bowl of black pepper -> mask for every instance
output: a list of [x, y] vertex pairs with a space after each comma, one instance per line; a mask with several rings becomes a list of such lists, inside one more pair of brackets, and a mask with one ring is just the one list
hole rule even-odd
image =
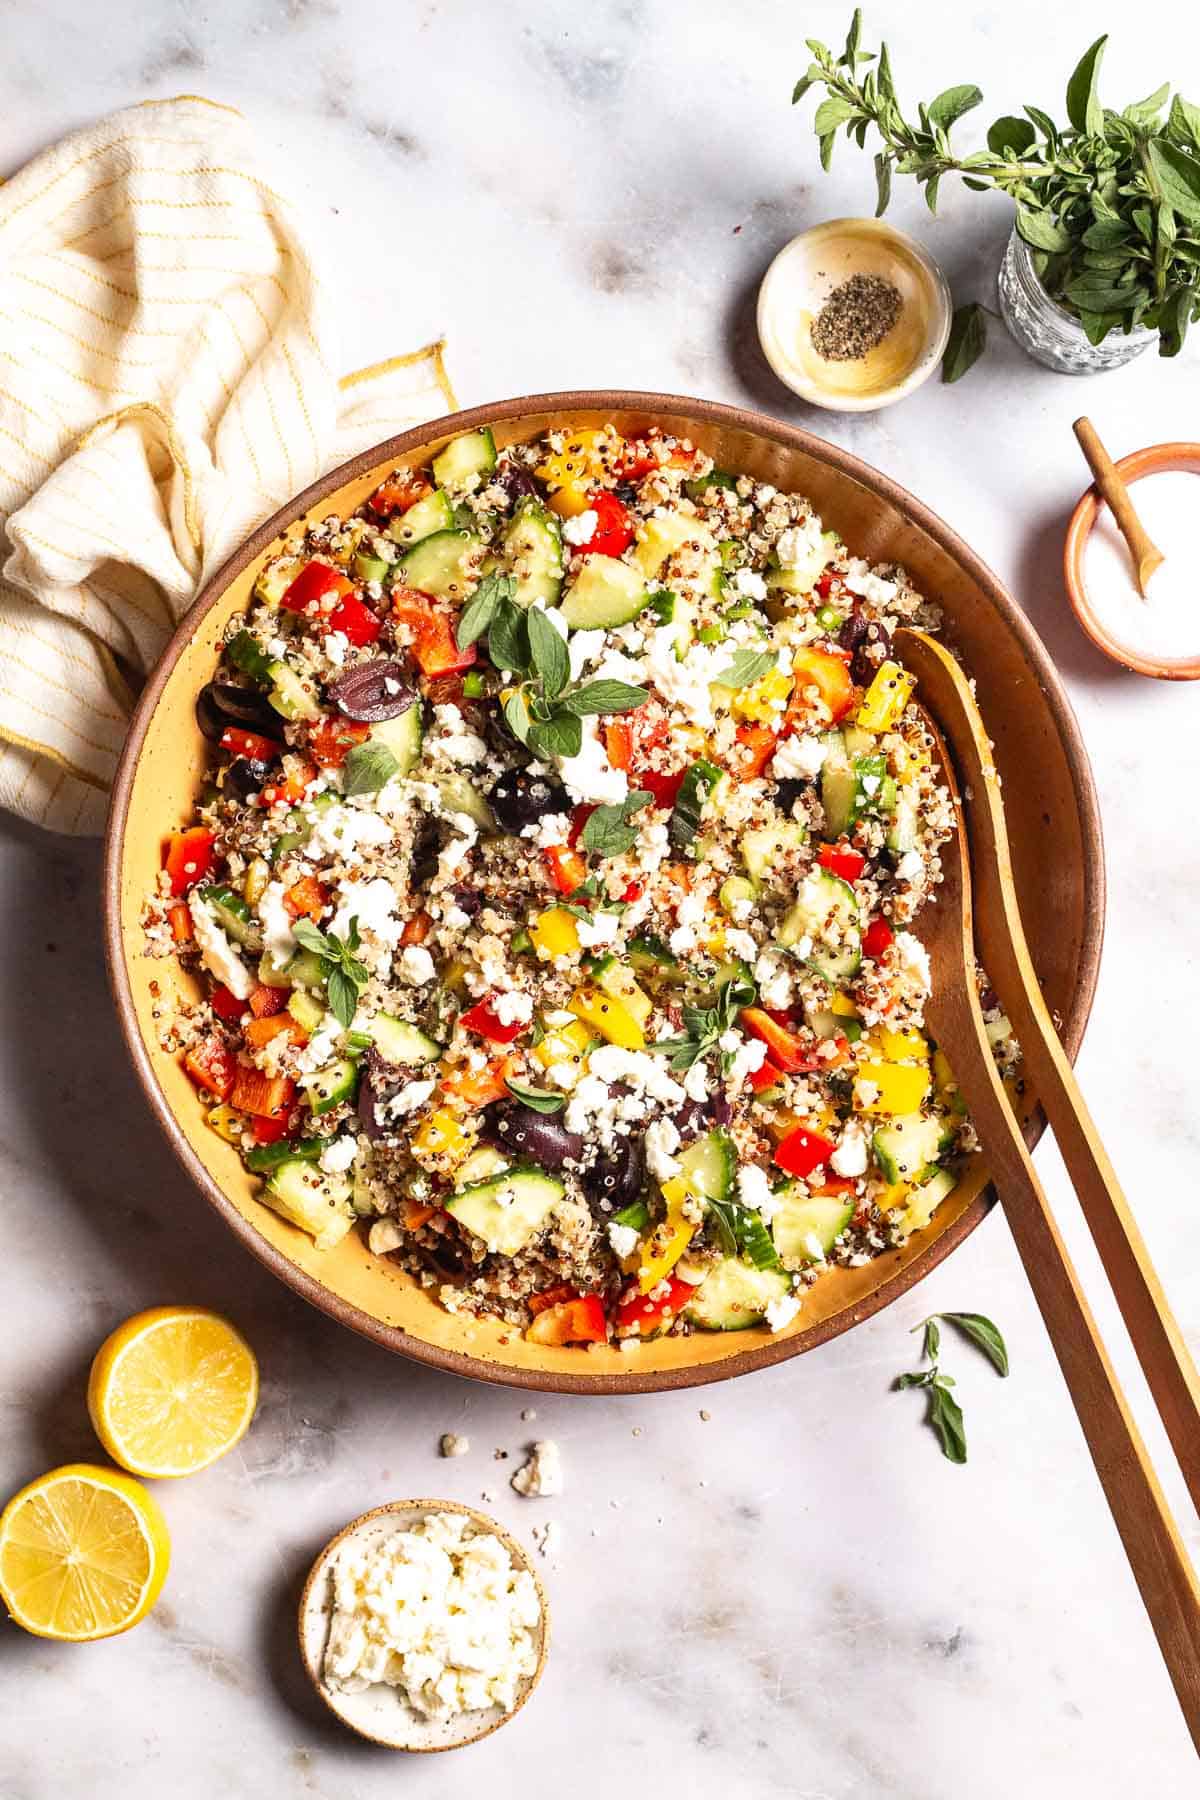
[[775, 257], [760, 286], [757, 321], [763, 352], [778, 378], [808, 402], [833, 410], [868, 411], [892, 404], [918, 388], [938, 366], [948, 338], [952, 314], [950, 291], [940, 268], [920, 243], [878, 219], [843, 218], [825, 222], [793, 238]]

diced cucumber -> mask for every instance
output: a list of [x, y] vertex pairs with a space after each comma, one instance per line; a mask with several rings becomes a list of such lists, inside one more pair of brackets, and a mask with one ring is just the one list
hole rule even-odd
[[460, 1164], [456, 1173], [457, 1181], [464, 1187], [485, 1182], [507, 1170], [510, 1165], [509, 1160], [497, 1149], [490, 1145], [481, 1145]]
[[653, 1008], [651, 1000], [639, 985], [633, 972], [619, 961], [615, 955], [608, 955], [592, 966], [592, 974], [597, 986], [611, 997], [618, 1000], [640, 1025], [644, 1025]]
[[848, 763], [833, 756], [828, 757], [822, 769], [822, 803], [825, 814], [825, 833], [831, 839], [837, 839], [847, 832], [860, 816], [869, 811], [888, 811], [895, 805], [896, 793], [894, 780], [888, 775], [885, 757], [879, 754], [857, 755]]
[[777, 1251], [786, 1264], [796, 1266], [824, 1259], [830, 1254], [837, 1239], [850, 1223], [855, 1209], [854, 1202], [835, 1196], [807, 1195], [790, 1189], [784, 1191], [770, 1226]]
[[396, 775], [407, 776], [420, 760], [423, 737], [422, 707], [419, 699], [402, 713], [393, 718], [373, 723], [370, 729], [370, 741], [382, 745], [391, 751], [398, 765]]
[[811, 593], [821, 575], [842, 549], [840, 540], [834, 532], [824, 532], [818, 541], [796, 564], [776, 567], [769, 571], [766, 578], [769, 590], [783, 594], [806, 595]]
[[733, 1190], [737, 1166], [737, 1155], [732, 1141], [724, 1131], [711, 1131], [680, 1154], [680, 1176], [695, 1195], [720, 1201], [729, 1198]]
[[634, 555], [638, 568], [646, 579], [656, 578], [669, 559], [685, 544], [693, 543], [716, 556], [715, 541], [711, 529], [699, 519], [680, 511], [652, 514], [640, 528]]
[[631, 967], [639, 973], [675, 981], [682, 979], [683, 972], [680, 963], [663, 940], [652, 934], [644, 934], [630, 940], [627, 950]]
[[840, 735], [845, 756], [850, 761], [860, 756], [873, 755], [876, 749], [876, 741], [874, 735], [853, 724], [841, 726]]
[[296, 557], [279, 559], [268, 565], [259, 573], [254, 585], [254, 598], [273, 609], [278, 608], [285, 594], [299, 572], [301, 565]]
[[682, 595], [662, 589], [650, 595], [647, 604], [661, 625], [671, 627], [671, 635], [677, 659], [682, 659], [696, 636], [696, 608], [693, 602]]
[[377, 582], [382, 583], [386, 578], [390, 569], [390, 563], [383, 558], [359, 549], [354, 558], [354, 572], [358, 579], [365, 583]]
[[493, 434], [488, 426], [456, 437], [433, 458], [431, 467], [434, 479], [439, 488], [452, 490], [459, 493], [473, 490], [496, 465], [496, 449]]
[[311, 1036], [322, 1027], [326, 1014], [324, 1002], [315, 998], [313, 992], [303, 986], [295, 986], [288, 1000], [287, 1010], [300, 1027]]
[[466, 775], [458, 772], [449, 772], [435, 776], [434, 783], [441, 797], [442, 810], [448, 813], [460, 813], [466, 815], [485, 833], [495, 833], [497, 829], [496, 819], [484, 795]]
[[256, 1173], [268, 1173], [289, 1160], [317, 1161], [328, 1141], [320, 1137], [297, 1141], [282, 1139], [275, 1142], [261, 1145], [254, 1145], [244, 1153], [243, 1161], [248, 1169]]
[[565, 1190], [562, 1182], [540, 1171], [529, 1169], [519, 1169], [453, 1193], [446, 1203], [446, 1211], [482, 1241], [490, 1253], [512, 1256], [524, 1249], [543, 1228], [553, 1207], [563, 1198]]
[[439, 490], [424, 497], [403, 513], [392, 518], [386, 528], [385, 536], [404, 546], [410, 546], [434, 534], [451, 528], [455, 522], [453, 508], [449, 495]]
[[563, 556], [561, 529], [558, 519], [538, 500], [530, 497], [521, 502], [504, 536], [503, 545], [516, 586], [514, 598], [518, 606], [527, 607], [537, 600], [548, 608], [557, 602], [562, 584]]
[[262, 927], [252, 917], [246, 902], [231, 890], [220, 886], [206, 886], [199, 895], [224, 931], [239, 945], [255, 954], [260, 953], [263, 947]]
[[685, 1310], [684, 1318], [702, 1329], [716, 1331], [740, 1330], [761, 1323], [770, 1304], [790, 1293], [792, 1285], [790, 1276], [780, 1268], [759, 1269], [737, 1258], [727, 1257], [716, 1266], [697, 1289]]
[[850, 1043], [856, 1042], [862, 1037], [862, 1025], [858, 1019], [826, 1009], [818, 1009], [806, 1014], [806, 1020], [817, 1036], [823, 1039], [833, 1039], [843, 1036]]
[[437, 1060], [442, 1053], [442, 1046], [431, 1037], [412, 1024], [385, 1013], [376, 1013], [370, 1022], [369, 1032], [375, 1047], [387, 1062], [401, 1066], [418, 1067]]
[[911, 788], [904, 788], [899, 792], [886, 840], [887, 848], [897, 855], [902, 855], [917, 848], [919, 837], [919, 813], [917, 799]]
[[744, 864], [753, 882], [762, 883], [770, 877], [780, 856], [787, 851], [800, 847], [807, 841], [807, 828], [798, 821], [784, 820], [777, 824], [752, 828], [743, 833], [740, 846]]
[[806, 937], [813, 945], [807, 957], [810, 968], [836, 986], [856, 974], [861, 961], [861, 914], [858, 898], [850, 885], [827, 869], [817, 868], [810, 872], [800, 887], [796, 901], [776, 930], [777, 942], [790, 949]]
[[270, 684], [268, 699], [271, 706], [283, 717], [291, 722], [316, 720], [322, 715], [313, 684], [280, 659], [269, 662], [267, 673]]
[[907, 1206], [899, 1221], [901, 1229], [906, 1233], [922, 1229], [930, 1222], [936, 1209], [953, 1191], [957, 1183], [955, 1175], [949, 1170], [939, 1169], [910, 1194]]
[[736, 489], [737, 477], [725, 471], [714, 467], [707, 475], [688, 479], [684, 484], [684, 491], [694, 503], [702, 503], [706, 492], [710, 488]]
[[[314, 951], [299, 947], [284, 965], [285, 984], [310, 989], [316, 989], [325, 987], [325, 970], [321, 959]], [[266, 985], [281, 985], [277, 981]]]
[[471, 532], [461, 529], [444, 529], [423, 538], [405, 553], [398, 566], [400, 583], [435, 597], [454, 600], [463, 599], [470, 585], [481, 546], [479, 538]]
[[724, 881], [719, 889], [718, 898], [721, 909], [734, 918], [741, 917], [745, 903], [755, 903], [759, 895], [759, 888], [756, 880], [735, 876]]
[[613, 628], [629, 622], [641, 612], [646, 603], [646, 589], [644, 579], [637, 569], [615, 558], [594, 554], [587, 558], [580, 572], [568, 590], [560, 608], [561, 616], [570, 629]]
[[897, 1116], [873, 1134], [872, 1145], [874, 1156], [886, 1180], [891, 1183], [912, 1182], [928, 1164], [936, 1161], [942, 1134], [941, 1121], [919, 1114]]
[[278, 1166], [270, 1176], [260, 1197], [284, 1218], [312, 1236], [318, 1249], [331, 1249], [348, 1233], [355, 1216], [351, 1203], [352, 1183], [341, 1177], [325, 1173], [307, 1159], [291, 1158]]
[[301, 1084], [314, 1116], [321, 1116], [353, 1097], [358, 1081], [358, 1065], [352, 1058], [342, 1057], [303, 1079]]

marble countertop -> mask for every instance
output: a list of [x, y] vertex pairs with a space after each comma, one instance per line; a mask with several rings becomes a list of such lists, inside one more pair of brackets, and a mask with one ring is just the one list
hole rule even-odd
[[[769, 1791], [815, 1800], [1177, 1795], [1194, 1791], [1194, 1757], [1003, 1219], [997, 1213], [914, 1294], [828, 1348], [734, 1386], [623, 1401], [541, 1398], [467, 1384], [390, 1358], [303, 1306], [238, 1248], [185, 1184], [139, 1096], [120, 1045], [102, 970], [97, 850], [0, 823], [0, 1124], [5, 1165], [0, 1490], [55, 1462], [96, 1453], [81, 1401], [89, 1356], [115, 1320], [168, 1299], [210, 1303], [236, 1318], [258, 1347], [264, 1380], [261, 1414], [239, 1453], [165, 1495], [175, 1549], [168, 1589], [150, 1621], [127, 1638], [73, 1652], [0, 1629], [2, 1800], [327, 1796], [440, 1795], [467, 1777], [499, 1792], [563, 1790], [577, 1800], [653, 1788], [732, 1800]], [[771, 254], [807, 222], [873, 205], [870, 162], [839, 142], [832, 177], [821, 176], [808, 124], [787, 105], [807, 33], [840, 42], [849, 5], [610, 0], [571, 12], [549, 0], [368, 5], [365, 0], [217, 0], [97, 9], [58, 0], [44, 8], [1, 7], [0, 168], [11, 168], [71, 126], [144, 96], [194, 91], [241, 106], [289, 162], [344, 270], [347, 368], [447, 333], [449, 369], [464, 403], [574, 385], [634, 385], [755, 404], [844, 444], [918, 493], [970, 541], [1017, 593], [1064, 675], [1092, 754], [1109, 841], [1109, 942], [1080, 1072], [1186, 1331], [1200, 1350], [1200, 1254], [1196, 1233], [1197, 1058], [1168, 1021], [1200, 1014], [1195, 918], [1200, 845], [1186, 826], [1200, 783], [1195, 690], [1123, 676], [1094, 653], [1070, 618], [1058, 575], [1062, 527], [1084, 479], [1068, 426], [1084, 405], [1115, 451], [1196, 434], [1197, 362], [1141, 362], [1085, 386], [1035, 369], [996, 328], [986, 361], [958, 388], [930, 385], [895, 411], [844, 419], [807, 410], [770, 377], [753, 339], [753, 294]], [[307, 1692], [291, 1626], [299, 1584], [313, 1552], [346, 1518], [390, 1496], [433, 1493], [478, 1503], [482, 1494], [523, 1538], [554, 1517], [562, 1543], [544, 1566], [556, 1620], [550, 1668], [533, 1706], [460, 1763], [394, 1760], [340, 1732]], [[972, 76], [985, 81], [989, 118], [1030, 98], [1052, 107], [1094, 24], [1089, 8], [1016, 1], [1002, 11], [880, 0], [869, 23], [887, 28], [902, 91], [915, 98]], [[1002, 1324], [1013, 1358], [1007, 1383], [964, 1347], [950, 1349], [972, 1445], [965, 1469], [942, 1461], [915, 1396], [888, 1391], [916, 1354], [911, 1329], [929, 1310], [981, 1310]], [[988, 299], [1009, 223], [1006, 203], [948, 187], [936, 222], [908, 192], [894, 210], [942, 259], [959, 296]], [[1109, 58], [1117, 104], [1200, 62], [1200, 27], [1164, 0], [1147, 0]], [[523, 1445], [544, 1433], [562, 1445], [569, 1491], [552, 1501], [523, 1501], [507, 1485]], [[1107, 1328], [1114, 1319], [1053, 1146], [1037, 1157]], [[1194, 1551], [1200, 1534], [1117, 1335], [1117, 1357]], [[438, 1435], [468, 1433], [469, 1456], [439, 1461]]]

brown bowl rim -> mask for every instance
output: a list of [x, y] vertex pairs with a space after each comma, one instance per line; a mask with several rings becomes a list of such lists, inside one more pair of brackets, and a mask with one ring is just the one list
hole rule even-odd
[[[1094, 484], [1083, 493], [1071, 516], [1064, 544], [1064, 577], [1070, 603], [1082, 630], [1099, 651], [1128, 671], [1161, 680], [1187, 681], [1200, 679], [1200, 655], [1176, 660], [1156, 659], [1128, 649], [1102, 629], [1092, 610], [1082, 572], [1083, 552], [1099, 511], [1102, 497]], [[1123, 479], [1132, 483], [1160, 470], [1188, 468], [1200, 474], [1200, 443], [1181, 440], [1146, 446], [1119, 459], [1113, 464]]]
[[[122, 945], [120, 880], [123, 844], [135, 769], [149, 722], [185, 644], [234, 578], [297, 518], [335, 490], [377, 466], [445, 435], [528, 414], [604, 411], [670, 415], [762, 436], [826, 462], [906, 515], [968, 572], [1013, 633], [1059, 729], [1074, 789], [1082, 836], [1084, 903], [1076, 994], [1063, 1028], [1064, 1048], [1075, 1059], [1094, 1001], [1104, 930], [1106, 886], [1102, 829], [1095, 786], [1078, 722], [1051, 658], [1020, 608], [990, 569], [942, 519], [895, 481], [844, 449], [806, 430], [747, 408], [663, 393], [601, 389], [532, 394], [441, 416], [365, 450], [315, 482], [265, 521], [208, 581], [175, 630], [134, 711], [114, 783], [105, 840], [103, 895], [105, 955], [119, 1019], [139, 1083], [176, 1156], [243, 1245], [291, 1289], [342, 1324], [387, 1348], [447, 1373], [513, 1388], [586, 1395], [656, 1392], [707, 1385], [770, 1366], [825, 1344], [899, 1299], [934, 1269], [981, 1223], [996, 1198], [990, 1185], [904, 1269], [862, 1299], [800, 1332], [790, 1333], [714, 1362], [664, 1370], [592, 1375], [517, 1368], [435, 1345], [367, 1314], [324, 1287], [262, 1236], [219, 1187], [192, 1148], [158, 1083], [139, 1029]], [[1032, 1148], [1045, 1126], [1039, 1110], [1026, 1133]]]
[[[517, 1539], [493, 1517], [466, 1503], [451, 1500], [418, 1498], [383, 1502], [352, 1519], [328, 1540], [315, 1556], [307, 1574], [297, 1608], [297, 1635], [301, 1662], [320, 1700], [345, 1729], [382, 1748], [403, 1754], [436, 1754], [468, 1747], [482, 1741], [515, 1718], [535, 1691], [542, 1677], [548, 1653], [550, 1634], [550, 1609], [543, 1583], [530, 1555]], [[309, 1660], [305, 1638], [305, 1621], [314, 1584], [334, 1552], [354, 1532], [369, 1520], [386, 1515], [418, 1512], [424, 1515], [447, 1511], [465, 1515], [502, 1541], [509, 1553], [533, 1579], [540, 1606], [538, 1658], [534, 1672], [525, 1678], [514, 1707], [475, 1735], [444, 1744], [406, 1745], [380, 1738], [352, 1723], [335, 1705], [320, 1676]]]

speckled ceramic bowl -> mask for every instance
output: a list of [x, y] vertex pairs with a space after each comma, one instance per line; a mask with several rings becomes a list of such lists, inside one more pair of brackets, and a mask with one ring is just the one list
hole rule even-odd
[[[319, 1553], [306, 1580], [298, 1611], [299, 1647], [304, 1666], [319, 1696], [344, 1725], [381, 1747], [423, 1753], [455, 1749], [480, 1741], [516, 1716], [540, 1681], [549, 1645], [549, 1613], [544, 1589], [527, 1553], [492, 1517], [457, 1502], [433, 1499], [396, 1500], [367, 1512], [344, 1527]], [[413, 1709], [398, 1690], [378, 1683], [356, 1693], [344, 1693], [327, 1686], [322, 1669], [333, 1609], [332, 1582], [334, 1558], [351, 1538], [370, 1545], [439, 1511], [469, 1516], [479, 1531], [493, 1534], [505, 1545], [514, 1564], [532, 1575], [542, 1612], [536, 1637], [538, 1657], [535, 1670], [520, 1683], [514, 1708], [507, 1713], [499, 1706], [463, 1713], [445, 1720], [431, 1720]]]
[[345, 1324], [396, 1351], [458, 1374], [525, 1387], [584, 1393], [639, 1392], [707, 1382], [743, 1373], [813, 1348], [881, 1309], [929, 1271], [984, 1218], [990, 1200], [978, 1171], [963, 1180], [926, 1230], [863, 1268], [830, 1270], [809, 1292], [797, 1321], [777, 1336], [763, 1328], [653, 1340], [628, 1353], [611, 1346], [555, 1347], [531, 1344], [509, 1325], [450, 1314], [388, 1259], [371, 1256], [357, 1231], [327, 1253], [261, 1203], [236, 1151], [205, 1125], [203, 1108], [177, 1059], [159, 1049], [153, 1018], [158, 984], [188, 981], [172, 962], [144, 957], [139, 915], [156, 881], [164, 836], [187, 819], [207, 751], [194, 719], [194, 697], [212, 674], [216, 646], [231, 615], [245, 609], [255, 576], [292, 520], [354, 510], [397, 463], [421, 465], [454, 434], [489, 422], [501, 444], [535, 437], [549, 427], [613, 425], [631, 434], [653, 424], [697, 442], [722, 465], [808, 495], [825, 520], [870, 561], [899, 560], [945, 611], [947, 636], [979, 678], [979, 699], [1003, 777], [1018, 890], [1038, 970], [1072, 1056], [1078, 1048], [1092, 1000], [1103, 932], [1104, 880], [1100, 827], [1091, 772], [1070, 706], [1043, 646], [995, 577], [944, 523], [896, 484], [848, 453], [800, 430], [748, 411], [670, 396], [586, 391], [513, 400], [454, 415], [395, 438], [322, 479], [262, 527], [205, 589], [176, 632], [136, 711], [114, 790], [107, 840], [104, 900], [107, 949], [120, 1018], [138, 1078], [185, 1169], [241, 1242], [299, 1293]]

